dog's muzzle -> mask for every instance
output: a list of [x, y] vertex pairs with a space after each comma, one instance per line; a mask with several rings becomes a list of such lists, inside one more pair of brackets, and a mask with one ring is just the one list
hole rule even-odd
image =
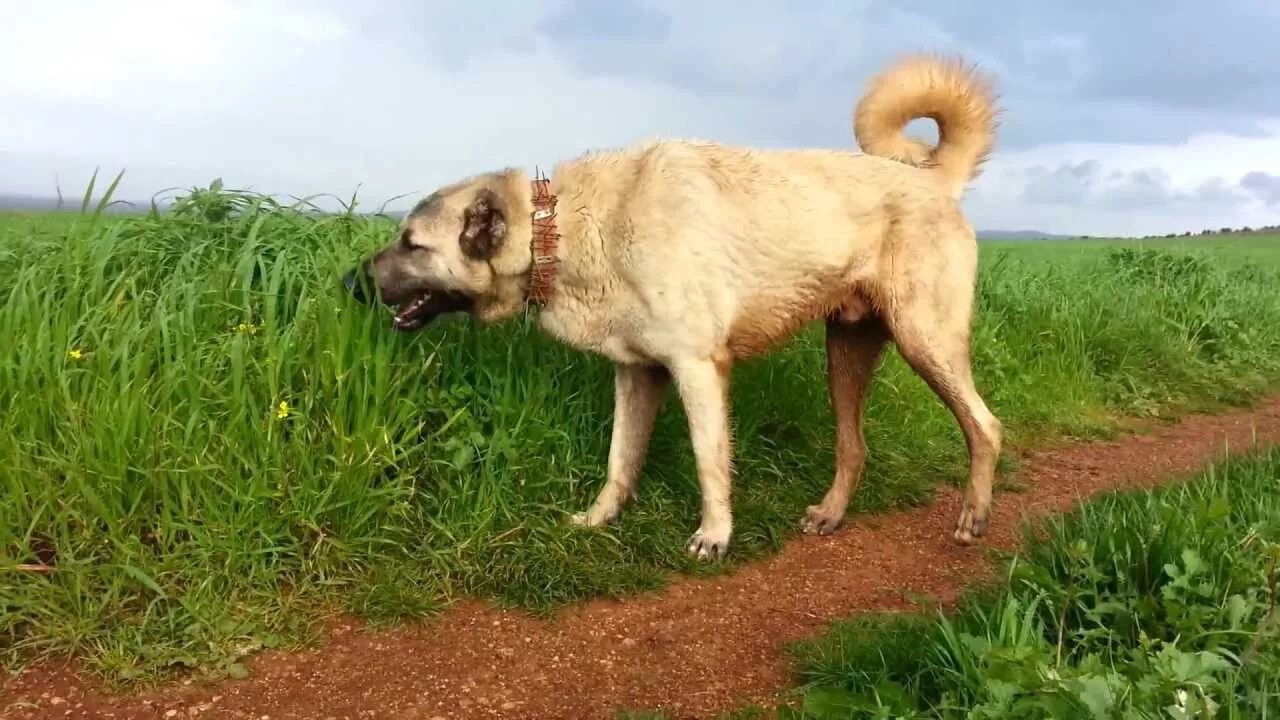
[[349, 294], [357, 301], [366, 304], [380, 303], [394, 308], [392, 326], [396, 331], [409, 332], [421, 329], [443, 313], [466, 311], [473, 307], [474, 301], [461, 292], [437, 290], [392, 291], [384, 295], [378, 287], [372, 271], [372, 263], [367, 261], [343, 274], [342, 283]]
[[367, 304], [372, 304], [377, 295], [374, 279], [372, 275], [370, 263], [366, 261], [343, 275], [342, 282], [348, 292], [356, 301]]

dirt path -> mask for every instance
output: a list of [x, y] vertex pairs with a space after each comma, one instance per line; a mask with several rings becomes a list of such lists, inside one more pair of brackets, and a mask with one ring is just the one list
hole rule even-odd
[[1072, 445], [1024, 454], [1018, 478], [1028, 491], [998, 494], [992, 533], [984, 545], [966, 549], [953, 544], [950, 533], [959, 495], [948, 489], [927, 507], [858, 518], [831, 537], [797, 537], [779, 555], [717, 579], [677, 581], [663, 591], [617, 601], [599, 600], [566, 609], [549, 622], [471, 602], [456, 606], [434, 621], [387, 631], [359, 632], [354, 621], [337, 626], [325, 646], [302, 652], [270, 652], [251, 660], [249, 680], [179, 686], [143, 695], [112, 699], [85, 687], [70, 671], [40, 668], [0, 684], [0, 717], [9, 718], [389, 718], [611, 718], [615, 709], [662, 709], [678, 717], [706, 717], [746, 700], [764, 701], [791, 681], [784, 652], [790, 642], [821, 633], [829, 619], [862, 611], [908, 608], [904, 593], [925, 594], [945, 603], [955, 598], [962, 586], [991, 569], [984, 547], [1012, 548], [1017, 519], [1069, 508], [1080, 498], [1111, 488], [1142, 486], [1199, 469], [1225, 451], [1280, 443], [1280, 400], [1277, 396], [1248, 411], [1187, 418], [1177, 424], [1107, 442]]

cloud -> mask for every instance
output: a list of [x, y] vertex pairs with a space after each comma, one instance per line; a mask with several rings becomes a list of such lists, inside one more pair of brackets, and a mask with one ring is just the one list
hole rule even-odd
[[1250, 197], [1241, 184], [1233, 185], [1224, 178], [1216, 176], [1208, 178], [1190, 188], [1176, 187], [1169, 173], [1158, 167], [1144, 167], [1128, 170], [1105, 171], [1101, 161], [1093, 159], [1077, 163], [1065, 163], [1053, 169], [1035, 165], [1026, 171], [1027, 181], [1022, 195], [1028, 202], [1121, 210], [1138, 210], [1159, 209], [1174, 204], [1194, 203], [1217, 206], [1228, 209], [1249, 201]]
[[52, 193], [54, 176], [72, 193], [94, 167], [129, 169], [121, 192], [143, 199], [165, 185], [203, 183], [220, 174], [229, 184], [298, 195], [360, 191], [372, 204], [401, 193], [421, 193], [459, 176], [501, 166], [548, 167], [579, 153], [659, 136], [690, 136], [761, 147], [853, 147], [850, 113], [869, 76], [902, 52], [925, 50], [961, 53], [995, 75], [1005, 111], [991, 167], [965, 201], [980, 227], [1028, 226], [1079, 232], [1144, 232], [1172, 223], [1273, 224], [1279, 211], [1268, 172], [1280, 166], [1280, 94], [1263, 91], [1280, 84], [1280, 46], [1260, 38], [1280, 10], [1241, 0], [1170, 8], [1145, 0], [1104, 10], [1097, 0], [1073, 8], [994, 0], [981, 8], [907, 0], [888, 6], [868, 0], [805, 0], [801, 3], [650, 0], [457, 3], [386, 2], [363, 6], [335, 0], [211, 0], [195, 5], [143, 0], [109, 6], [87, 0], [48, 0], [43, 4], [1, 0], [0, 63], [13, 69], [0, 91], [0, 192]]
[[1024, 150], [996, 154], [963, 202], [975, 225], [986, 228], [1034, 227], [1066, 233], [1097, 235], [1142, 235], [1244, 225], [1255, 226], [1280, 224], [1280, 203], [1267, 205], [1267, 189], [1280, 189], [1280, 179], [1254, 169], [1261, 165], [1280, 166], [1280, 127], [1267, 137], [1255, 138], [1205, 134], [1174, 144], [1081, 143], [1044, 145]]
[[1247, 202], [1247, 189], [1242, 181], [1236, 185], [1224, 178], [1215, 176], [1205, 181], [1196, 188], [1195, 196], [1199, 201], [1210, 205], [1229, 206], [1237, 206]]
[[1027, 179], [1023, 195], [1030, 202], [1075, 204], [1080, 202], [1088, 196], [1100, 173], [1097, 160], [1087, 160], [1079, 163], [1065, 163], [1052, 170], [1043, 166], [1035, 166], [1026, 171]]
[[[571, 0], [550, 12], [537, 23], [538, 31], [553, 43], [567, 39], [576, 40], [568, 45], [579, 51], [603, 45], [618, 47], [617, 43], [633, 43], [642, 47], [663, 41], [669, 34], [671, 27], [671, 16], [659, 10], [646, 6], [623, 2], [608, 5], [577, 0]], [[634, 52], [635, 46], [628, 46], [628, 52]]]
[[1280, 21], [1280, 5], [1241, 0], [1222, 0], [1212, 3], [1166, 3], [1159, 0], [1135, 0], [1121, 5], [1095, 0], [1073, 3], [1031, 4], [1008, 0], [991, 0], [978, 9], [963, 5], [946, 6], [929, 0], [905, 0], [894, 5], [923, 13], [953, 37], [958, 47], [980, 47], [995, 60], [1011, 111], [1029, 120], [1026, 137], [1018, 130], [1017, 145], [1069, 141], [1168, 142], [1211, 131], [1262, 136], [1258, 123], [1280, 115], [1280, 95], [1272, 91], [1280, 82], [1280, 48], [1271, 38]]
[[665, 1], [648, 3], [626, 0], [605, 4], [591, 0], [569, 0], [538, 24], [549, 48], [585, 72], [654, 80], [703, 95], [793, 95], [807, 87], [821, 86], [824, 91], [850, 103], [855, 88], [839, 86], [839, 76], [855, 64], [858, 53], [846, 51], [864, 38], [857, 29], [867, 14], [869, 2], [824, 0], [789, 6], [755, 0], [740, 3], [717, 0], [695, 3]]
[[[39, 3], [5, 3], [6, 31], [0, 31], [0, 64], [8, 69], [4, 94], [25, 102], [66, 101], [169, 114], [229, 107], [254, 86], [255, 70], [265, 65], [288, 65], [319, 47], [342, 40], [351, 31], [337, 12], [320, 8], [208, 0], [197, 3], [172, 3], [159, 0], [136, 0], [124, 6], [62, 0], [44, 0]], [[255, 49], [251, 55], [237, 54], [234, 48], [247, 45]]]
[[[52, 194], [56, 175], [65, 191], [78, 192], [96, 165], [113, 174], [119, 167], [127, 170], [120, 193], [143, 199], [176, 179], [187, 177], [186, 185], [222, 176], [229, 185], [305, 196], [325, 192], [348, 196], [358, 185], [362, 196], [375, 203], [402, 193], [425, 193], [440, 184], [466, 174], [508, 165], [543, 168], [593, 147], [619, 146], [649, 135], [707, 135], [746, 140], [749, 132], [723, 127], [723, 115], [750, 115], [741, 104], [730, 100], [708, 108], [695, 95], [659, 83], [580, 74], [542, 46], [490, 50], [465, 57], [465, 69], [451, 69], [430, 61], [436, 53], [448, 54], [448, 44], [422, 47], [405, 38], [428, 26], [445, 35], [442, 25], [461, 21], [463, 28], [492, 25], [493, 17], [419, 17], [407, 24], [387, 23], [378, 16], [338, 15], [345, 31], [313, 33], [309, 41], [298, 40], [283, 54], [271, 34], [254, 32], [291, 8], [272, 4], [259, 15], [236, 13], [202, 47], [219, 60], [189, 65], [180, 78], [159, 78], [161, 61], [174, 50], [165, 44], [148, 50], [151, 58], [136, 75], [127, 61], [117, 61], [122, 77], [98, 78], [108, 86], [95, 96], [49, 81], [40, 93], [0, 89], [0, 149], [13, 172], [0, 172], [6, 191]], [[62, 28], [51, 16], [46, 24], [28, 24], [27, 31], [40, 30], [46, 38], [66, 32], [67, 38], [56, 52], [68, 51], [91, 37], [89, 18]], [[177, 29], [144, 13], [117, 8], [135, 26], [120, 42]], [[309, 6], [318, 20], [334, 10]], [[227, 68], [254, 68], [234, 78]], [[40, 45], [40, 33], [31, 31], [31, 47]]]
[[1252, 171], [1243, 176], [1240, 182], [1241, 186], [1254, 194], [1268, 206], [1280, 205], [1280, 176], [1274, 175], [1261, 171]]
[[[583, 72], [657, 80], [704, 96], [719, 94], [750, 96], [814, 110], [821, 117], [846, 115], [866, 77], [902, 51], [928, 50], [965, 54], [997, 77], [1010, 116], [1020, 118], [1002, 134], [1002, 147], [1017, 149], [1040, 143], [1081, 141], [1166, 142], [1213, 130], [1260, 136], [1259, 122], [1280, 114], [1280, 95], [1269, 90], [1280, 83], [1280, 52], [1268, 35], [1280, 22], [1280, 8], [1243, 0], [1169, 7], [1155, 0], [1137, 0], [1122, 7], [1093, 0], [1073, 6], [1028, 5], [1010, 0], [995, 0], [979, 9], [958, 4], [949, 8], [928, 0], [908, 0], [888, 6], [864, 1], [813, 0], [787, 5], [759, 1], [711, 0], [695, 4], [670, 0], [622, 0], [606, 5], [594, 0], [569, 0], [537, 24], [547, 48]], [[822, 135], [825, 145], [845, 136]], [[620, 22], [609, 24], [606, 13], [618, 16]]]

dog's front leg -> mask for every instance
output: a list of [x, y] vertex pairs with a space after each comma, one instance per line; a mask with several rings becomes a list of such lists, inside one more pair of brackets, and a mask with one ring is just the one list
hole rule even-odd
[[625, 503], [634, 496], [636, 483], [643, 464], [654, 424], [670, 379], [667, 370], [661, 366], [646, 366], [620, 363], [615, 366], [615, 404], [611, 443], [609, 453], [606, 483], [591, 506], [584, 512], [576, 513], [571, 519], [575, 524], [592, 527], [605, 524], [617, 517]]
[[732, 530], [732, 519], [730, 503], [731, 475], [731, 445], [728, 410], [729, 364], [707, 359], [674, 363], [671, 368], [687, 417], [695, 456], [702, 499], [701, 525], [689, 540], [688, 551], [701, 559], [722, 557], [727, 551]]

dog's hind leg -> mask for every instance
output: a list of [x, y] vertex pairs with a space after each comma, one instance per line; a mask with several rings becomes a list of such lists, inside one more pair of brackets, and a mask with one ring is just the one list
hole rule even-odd
[[633, 496], [655, 422], [670, 380], [670, 375], [664, 367], [627, 364], [615, 365], [615, 404], [611, 442], [609, 452], [606, 483], [588, 510], [574, 514], [572, 523], [585, 526], [600, 526], [616, 518], [627, 501]]
[[1002, 424], [990, 411], [975, 387], [971, 369], [970, 325], [973, 301], [972, 273], [959, 272], [960, 262], [943, 266], [942, 274], [932, 279], [932, 285], [915, 284], [918, 293], [898, 298], [886, 315], [886, 321], [901, 355], [948, 407], [962, 428], [970, 459], [969, 482], [954, 533], [955, 540], [966, 544], [985, 534], [988, 523], [996, 465], [1002, 442]]
[[879, 318], [871, 316], [849, 323], [836, 314], [826, 320], [826, 344], [829, 393], [836, 425], [835, 474], [833, 482], [820, 504], [808, 507], [802, 526], [804, 533], [829, 534], [842, 522], [852, 496], [856, 491], [865, 463], [866, 451], [862, 425], [864, 405], [875, 367], [888, 337], [888, 332]]

